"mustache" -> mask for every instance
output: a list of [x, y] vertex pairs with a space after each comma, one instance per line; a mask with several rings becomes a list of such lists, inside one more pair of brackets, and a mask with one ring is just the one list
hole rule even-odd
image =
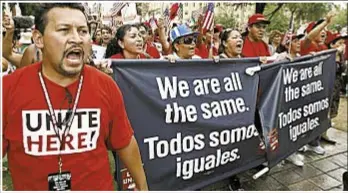
[[76, 46], [78, 45], [74, 46], [73, 46], [67, 49], [63, 52], [63, 55], [66, 56], [67, 54], [75, 49], [79, 49], [80, 50], [82, 55], [86, 54], [84, 53], [84, 49], [80, 46]]

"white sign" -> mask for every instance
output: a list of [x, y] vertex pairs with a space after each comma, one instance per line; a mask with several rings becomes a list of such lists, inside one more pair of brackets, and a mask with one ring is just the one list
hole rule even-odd
[[104, 47], [96, 45], [92, 45], [93, 55], [92, 54], [92, 59], [95, 59], [100, 60], [105, 58], [106, 47]]

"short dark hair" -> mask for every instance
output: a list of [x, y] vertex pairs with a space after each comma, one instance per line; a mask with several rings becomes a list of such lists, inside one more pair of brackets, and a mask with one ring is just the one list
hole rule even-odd
[[144, 23], [140, 23], [138, 24], [138, 28], [139, 30], [141, 26], [142, 27], [147, 31], [145, 32], [149, 32], [149, 27]]
[[[43, 34], [44, 34], [45, 29], [48, 22], [47, 13], [52, 9], [57, 7], [60, 8], [67, 8], [79, 10], [85, 15], [84, 12], [84, 8], [82, 4], [80, 3], [40, 3], [38, 6], [38, 10], [35, 15], [35, 28]], [[87, 17], [86, 20], [87, 22]]]
[[110, 34], [112, 33], [112, 29], [108, 26], [105, 25], [101, 27], [101, 33], [103, 30], [107, 30]]

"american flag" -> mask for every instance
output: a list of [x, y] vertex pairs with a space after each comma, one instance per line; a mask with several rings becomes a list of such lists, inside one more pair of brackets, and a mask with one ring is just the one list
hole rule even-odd
[[166, 8], [163, 14], [164, 21], [164, 25], [167, 29], [169, 31], [170, 22], [171, 22], [169, 15], [169, 10], [170, 9]]
[[116, 2], [118, 3], [113, 3], [113, 6], [111, 10], [112, 14], [110, 15], [114, 16], [117, 15], [122, 8], [128, 4], [129, 3], [120, 2]]
[[179, 4], [178, 17], [181, 22], [183, 19], [183, 4], [181, 3]]
[[154, 17], [150, 18], [149, 22], [151, 27], [153, 31], [157, 29], [158, 28], [157, 25], [156, 21]]
[[208, 3], [208, 7], [203, 20], [203, 24], [202, 29], [203, 27], [203, 33], [204, 33], [209, 30], [210, 30], [213, 24], [214, 18], [214, 3]]

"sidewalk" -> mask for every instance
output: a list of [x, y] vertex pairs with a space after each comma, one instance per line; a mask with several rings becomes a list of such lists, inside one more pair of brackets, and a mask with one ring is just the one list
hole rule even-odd
[[[328, 129], [328, 135], [337, 141], [336, 145], [331, 145], [321, 141], [322, 146], [324, 147], [326, 151], [325, 155], [317, 155], [312, 152], [307, 152], [303, 153], [305, 165], [301, 168], [294, 165], [286, 161], [282, 164], [280, 164], [272, 169], [257, 180], [253, 180], [252, 176], [258, 171], [253, 169], [237, 175], [240, 179], [243, 189], [247, 191], [282, 191], [280, 190], [289, 191], [323, 191], [321, 190], [329, 191], [343, 191], [342, 175], [347, 169], [347, 132], [334, 129]], [[201, 190], [228, 190], [228, 178], [227, 180], [221, 181]]]

